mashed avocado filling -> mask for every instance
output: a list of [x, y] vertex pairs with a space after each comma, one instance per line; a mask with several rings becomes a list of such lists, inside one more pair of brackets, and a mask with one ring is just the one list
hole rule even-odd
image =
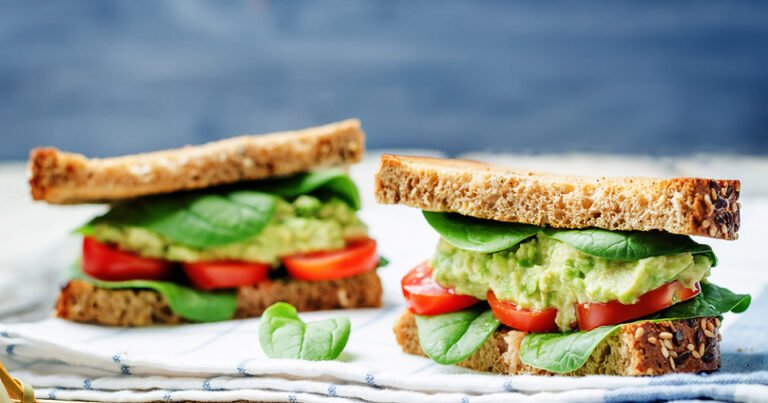
[[442, 239], [432, 260], [433, 276], [442, 286], [455, 288], [458, 293], [473, 296], [484, 300], [488, 289], [492, 290], [499, 299], [511, 302], [522, 308], [537, 310], [553, 307], [558, 309], [557, 323], [561, 330], [568, 330], [576, 321], [575, 304], [587, 302], [605, 302], [617, 300], [624, 304], [632, 304], [641, 295], [671, 281], [677, 280], [692, 289], [696, 282], [706, 278], [709, 274], [712, 262], [706, 255], [686, 253], [664, 256], [650, 257], [634, 261], [611, 260], [586, 254], [565, 243], [540, 233], [534, 237], [506, 250], [493, 253], [472, 252], [454, 247]]
[[315, 251], [340, 249], [345, 246], [346, 240], [367, 237], [367, 227], [357, 217], [354, 209], [336, 197], [324, 202], [312, 195], [302, 195], [291, 201], [279, 199], [274, 215], [261, 232], [255, 236], [239, 242], [204, 248], [197, 248], [175, 243], [146, 228], [108, 223], [100, 223], [93, 225], [92, 234], [98, 241], [115, 244], [121, 249], [134, 252], [142, 256], [185, 262], [220, 260], [237, 260], [267, 263], [277, 266], [281, 256]]

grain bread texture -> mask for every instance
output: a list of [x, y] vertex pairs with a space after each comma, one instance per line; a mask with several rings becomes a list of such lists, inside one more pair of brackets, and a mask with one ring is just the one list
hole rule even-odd
[[[632, 376], [711, 371], [717, 370], [720, 366], [719, 333], [719, 321], [715, 318], [654, 322], [645, 322], [626, 324], [598, 345], [584, 366], [574, 372], [560, 375], [580, 376], [595, 374]], [[510, 375], [521, 374], [552, 375], [557, 374], [529, 366], [520, 361], [519, 348], [525, 333], [501, 326], [472, 356], [456, 365], [476, 370]], [[396, 322], [394, 330], [397, 341], [405, 353], [425, 356], [420, 344], [414, 315], [407, 311]]]
[[[356, 276], [343, 279], [320, 281], [277, 280], [263, 283], [253, 287], [245, 287], [238, 289], [235, 319], [247, 318], [260, 316], [266, 308], [277, 302], [282, 301], [292, 304], [299, 311], [307, 311], [375, 307], [381, 307], [382, 286], [377, 273], [373, 271]], [[62, 289], [56, 306], [55, 315], [60, 318], [73, 321], [111, 326], [131, 327], [182, 323], [186, 321], [172, 312], [166, 299], [160, 294], [154, 291], [145, 289], [102, 289], [82, 280], [72, 280]]]
[[560, 175], [511, 169], [474, 161], [390, 155], [383, 155], [375, 180], [375, 194], [380, 203], [403, 204], [429, 211], [453, 212], [478, 218], [564, 228], [582, 228], [595, 227], [610, 230], [660, 230], [675, 234], [696, 235], [729, 240], [737, 239], [740, 222], [740, 181], [696, 178], [592, 177]]
[[202, 145], [148, 153], [101, 159], [91, 159], [79, 154], [61, 152], [53, 148], [39, 148], [31, 151], [29, 165], [31, 173], [29, 182], [33, 199], [55, 204], [65, 204], [113, 201], [147, 195], [202, 188], [248, 180], [255, 180], [304, 172], [323, 167], [349, 164], [360, 161], [364, 152], [364, 134], [358, 120], [352, 119], [331, 124], [297, 131], [235, 137]]

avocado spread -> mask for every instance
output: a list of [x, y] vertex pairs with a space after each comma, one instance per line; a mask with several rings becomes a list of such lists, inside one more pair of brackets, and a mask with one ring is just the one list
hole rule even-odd
[[705, 255], [685, 253], [668, 256], [651, 257], [635, 261], [617, 261], [588, 255], [562, 242], [540, 234], [507, 250], [494, 253], [481, 253], [458, 249], [442, 239], [438, 245], [437, 251], [432, 260], [433, 276], [443, 287], [454, 287], [459, 294], [471, 295], [484, 300], [488, 289], [492, 290], [499, 299], [513, 303], [521, 308], [537, 310], [554, 307], [558, 309], [557, 324], [561, 330], [568, 330], [576, 321], [575, 304], [587, 302], [606, 302], [616, 300], [624, 304], [632, 304], [643, 294], [671, 281], [677, 280], [691, 289], [696, 282], [706, 278], [710, 273], [711, 260]]
[[324, 202], [314, 196], [302, 195], [291, 202], [280, 199], [275, 214], [262, 232], [255, 236], [240, 242], [203, 249], [199, 249], [174, 243], [151, 231], [138, 227], [98, 224], [93, 227], [93, 235], [98, 241], [115, 244], [121, 249], [134, 252], [142, 256], [184, 262], [220, 260], [239, 260], [266, 263], [277, 266], [281, 256], [315, 251], [339, 249], [344, 248], [346, 240], [367, 237], [367, 228], [357, 217], [354, 210], [341, 200], [333, 199]]

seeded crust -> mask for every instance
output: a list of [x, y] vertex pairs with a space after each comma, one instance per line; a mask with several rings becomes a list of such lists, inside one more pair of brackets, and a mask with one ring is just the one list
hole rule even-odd
[[32, 198], [54, 204], [66, 204], [113, 201], [147, 195], [203, 188], [243, 181], [300, 173], [321, 167], [350, 164], [361, 160], [364, 150], [364, 134], [357, 119], [352, 119], [327, 125], [291, 132], [241, 136], [197, 146], [189, 146], [178, 149], [102, 159], [90, 159], [80, 154], [61, 152], [54, 148], [38, 148], [31, 151], [29, 164], [31, 173], [30, 182]]
[[[375, 271], [344, 279], [314, 282], [290, 280], [279, 280], [263, 283], [253, 287], [239, 288], [237, 295], [237, 308], [234, 319], [248, 318], [260, 316], [266, 308], [277, 302], [282, 301], [292, 304], [299, 311], [307, 311], [375, 307], [381, 307], [382, 288], [380, 280]], [[133, 327], [166, 324], [178, 324], [187, 321], [173, 313], [164, 297], [155, 291], [142, 289], [103, 289], [81, 280], [72, 280], [61, 290], [54, 315], [67, 320], [111, 326]]]
[[[595, 350], [585, 365], [576, 371], [559, 375], [579, 376], [595, 374], [628, 376], [657, 375], [672, 373], [715, 371], [720, 367], [719, 332], [719, 318], [703, 318], [677, 321], [632, 323], [623, 325], [618, 331], [604, 340]], [[557, 375], [551, 372], [531, 367], [521, 362], [519, 356], [519, 347], [526, 333], [501, 326], [472, 356], [456, 365], [476, 370], [511, 375], [522, 374]], [[407, 310], [396, 322], [394, 332], [398, 343], [406, 353], [425, 356], [420, 344], [414, 315]]]
[[665, 179], [638, 177], [613, 178], [571, 176], [516, 170], [474, 161], [390, 155], [383, 155], [375, 180], [375, 194], [380, 203], [403, 204], [429, 211], [454, 212], [478, 218], [564, 228], [580, 228], [595, 227], [610, 230], [660, 230], [675, 234], [696, 235], [729, 240], [737, 239], [740, 222], [739, 206], [740, 181], [693, 178], [679, 178]]

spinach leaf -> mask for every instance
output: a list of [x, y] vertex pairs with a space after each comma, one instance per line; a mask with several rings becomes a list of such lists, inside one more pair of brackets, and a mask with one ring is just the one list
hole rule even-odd
[[277, 204], [276, 196], [265, 193], [248, 190], [231, 190], [219, 193], [201, 192], [191, 192], [145, 197], [116, 204], [105, 214], [94, 219], [80, 231], [87, 231], [88, 226], [104, 223], [114, 225], [141, 227], [155, 232], [176, 243], [198, 248], [203, 248], [228, 244], [241, 241], [259, 234], [272, 218]]
[[548, 236], [566, 243], [583, 252], [590, 255], [612, 260], [619, 260], [634, 261], [650, 257], [671, 255], [683, 253], [705, 254], [711, 259], [713, 267], [717, 263], [716, 258], [711, 248], [707, 245], [699, 244], [687, 236], [671, 234], [658, 231], [610, 231], [596, 228], [584, 229], [563, 229], [548, 228], [543, 231]]
[[82, 272], [81, 264], [78, 260], [70, 269], [70, 278], [85, 281], [97, 287], [107, 289], [149, 289], [159, 293], [167, 300], [171, 310], [176, 314], [187, 320], [195, 322], [213, 322], [233, 319], [236, 308], [236, 292], [212, 292], [200, 291], [171, 282], [147, 280], [109, 281], [103, 281], [91, 278]]
[[[607, 337], [621, 327], [621, 324], [602, 327], [586, 332], [552, 333], [530, 333], [525, 336], [520, 346], [520, 358], [522, 362], [533, 367], [559, 373], [566, 373], [575, 371], [585, 363], [599, 344]], [[735, 294], [729, 290], [713, 284], [702, 284], [702, 292], [694, 299], [675, 305], [641, 320], [653, 320], [658, 321], [677, 320], [713, 316], [719, 316], [728, 312], [740, 313], [747, 309], [751, 300], [750, 295]]]
[[361, 205], [359, 193], [357, 187], [351, 179], [343, 170], [337, 169], [326, 170], [304, 173], [289, 177], [260, 181], [255, 183], [255, 189], [268, 193], [288, 198], [311, 193], [326, 193], [334, 195], [340, 198], [350, 206], [356, 210], [360, 209]]
[[524, 224], [502, 222], [475, 218], [452, 213], [422, 211], [424, 216], [429, 224], [449, 243], [458, 248], [475, 252], [488, 253], [496, 252], [510, 248], [535, 235], [541, 231], [540, 227]]
[[259, 335], [260, 344], [265, 354], [271, 358], [282, 358], [312, 360], [334, 360], [340, 355], [347, 343], [350, 333], [350, 323], [348, 318], [343, 317], [308, 323], [303, 322], [298, 316], [296, 309], [291, 305], [283, 302], [279, 302], [266, 309], [260, 320]]
[[498, 327], [500, 323], [490, 310], [473, 309], [432, 316], [415, 315], [420, 344], [424, 352], [437, 363], [445, 365], [453, 364], [464, 360], [477, 351], [488, 338]]

